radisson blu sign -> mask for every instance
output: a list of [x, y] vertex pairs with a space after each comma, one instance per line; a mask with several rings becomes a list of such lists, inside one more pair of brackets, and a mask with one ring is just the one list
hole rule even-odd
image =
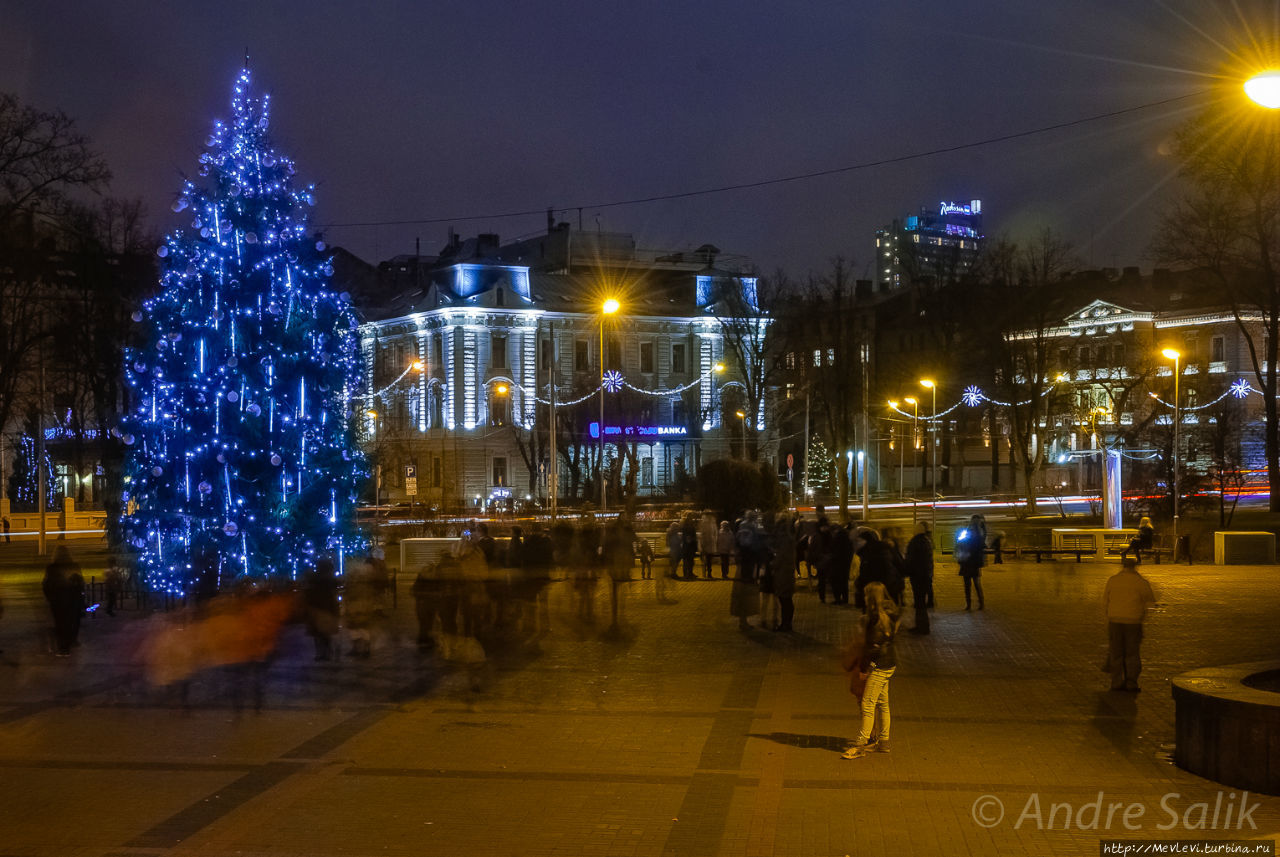
[[971, 200], [968, 204], [953, 202], [941, 202], [939, 205], [939, 215], [953, 214], [966, 215], [975, 215], [981, 213], [981, 200]]

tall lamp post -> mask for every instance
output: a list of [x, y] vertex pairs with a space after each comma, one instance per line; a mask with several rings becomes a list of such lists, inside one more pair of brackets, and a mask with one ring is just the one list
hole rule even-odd
[[[913, 396], [904, 397], [904, 402], [911, 405], [913, 409], [912, 438], [913, 456], [913, 468], [916, 465], [918, 458], [916, 451], [918, 448], [917, 444], [918, 430], [918, 399]], [[920, 481], [923, 482], [923, 477]]]
[[[704, 429], [711, 427], [715, 424], [715, 416], [718, 411], [721, 415], [720, 425], [722, 433], [724, 432], [722, 404], [720, 393], [719, 377], [724, 373], [726, 368], [724, 362], [717, 362], [713, 365], [710, 380], [712, 385], [711, 408], [709, 414], [704, 417]], [[729, 454], [731, 455], [731, 440], [729, 446]]]
[[939, 495], [937, 481], [938, 427], [936, 423], [937, 409], [936, 405], [937, 385], [933, 379], [921, 379], [919, 383], [924, 387], [931, 390], [932, 395], [931, 422], [933, 431], [931, 440], [932, 452], [931, 477], [931, 489], [932, 497], [931, 506], [932, 526], [936, 532], [936, 506]]
[[746, 413], [742, 410], [736, 411], [736, 416], [741, 420], [741, 454], [744, 461], [746, 458], [746, 430], [745, 426], [746, 418]]
[[[900, 452], [899, 471], [899, 498], [901, 501], [904, 497], [904, 471], [905, 447], [900, 436], [898, 443]], [[889, 400], [888, 404], [890, 408], [896, 411], [900, 403], [895, 400]]]
[[605, 367], [604, 328], [606, 317], [617, 313], [620, 308], [619, 302], [613, 298], [608, 298], [602, 303], [599, 330], [600, 351], [599, 355], [600, 367], [599, 445], [599, 453], [600, 509], [602, 513], [607, 511], [607, 507], [605, 467], [605, 430], [604, 413], [605, 391], [604, 383]]
[[1173, 556], [1176, 563], [1179, 544], [1178, 540], [1179, 518], [1179, 466], [1180, 462], [1179, 451], [1180, 403], [1180, 352], [1172, 348], [1167, 348], [1162, 351], [1164, 357], [1174, 362], [1174, 402], [1173, 445], [1172, 451], [1173, 465], [1172, 481], [1173, 485]]

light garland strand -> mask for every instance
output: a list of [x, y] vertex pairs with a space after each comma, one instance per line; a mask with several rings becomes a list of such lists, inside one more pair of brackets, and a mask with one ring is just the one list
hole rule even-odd
[[396, 378], [383, 387], [381, 390], [372, 393], [361, 395], [354, 395], [350, 397], [352, 401], [362, 400], [382, 397], [393, 387], [406, 377], [415, 367], [411, 365]]
[[[1253, 392], [1263, 396], [1263, 392], [1255, 388], [1244, 378], [1232, 385], [1217, 398], [1201, 405], [1180, 407], [1180, 411], [1199, 411], [1210, 407], [1222, 401], [1228, 396], [1233, 396], [1238, 399], [1243, 399]], [[1174, 404], [1168, 402], [1153, 393], [1150, 398], [1169, 408], [1175, 408]]]
[[[657, 398], [670, 398], [678, 396], [708, 380], [712, 374], [707, 371], [691, 382], [678, 387], [659, 390], [648, 390], [635, 386], [623, 378], [619, 381], [610, 377], [609, 381], [638, 393]], [[551, 401], [538, 395], [536, 391], [506, 376], [494, 376], [487, 383], [500, 382], [531, 396], [537, 404], [551, 406]], [[411, 365], [396, 378], [374, 393], [352, 396], [352, 400], [365, 400], [385, 397], [415, 368]], [[558, 408], [570, 407], [583, 403], [597, 394], [606, 384], [602, 382], [581, 397], [568, 401], [557, 401], [554, 406]], [[410, 390], [398, 390], [395, 394], [406, 394]]]

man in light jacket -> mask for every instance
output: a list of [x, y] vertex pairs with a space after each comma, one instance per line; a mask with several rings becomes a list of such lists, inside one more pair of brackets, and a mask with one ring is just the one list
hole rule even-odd
[[1104, 591], [1103, 601], [1108, 624], [1109, 651], [1108, 660], [1111, 676], [1111, 690], [1135, 692], [1140, 690], [1137, 682], [1141, 669], [1140, 647], [1143, 635], [1143, 623], [1148, 607], [1156, 603], [1152, 588], [1147, 580], [1138, 572], [1136, 558], [1124, 557], [1121, 562], [1121, 570], [1108, 579]]

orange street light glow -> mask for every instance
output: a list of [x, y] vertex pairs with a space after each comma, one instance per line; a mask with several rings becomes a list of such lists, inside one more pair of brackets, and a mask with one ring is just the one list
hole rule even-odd
[[1280, 70], [1268, 70], [1257, 75], [1247, 81], [1243, 85], [1244, 91], [1249, 98], [1260, 106], [1270, 109], [1280, 108]]

